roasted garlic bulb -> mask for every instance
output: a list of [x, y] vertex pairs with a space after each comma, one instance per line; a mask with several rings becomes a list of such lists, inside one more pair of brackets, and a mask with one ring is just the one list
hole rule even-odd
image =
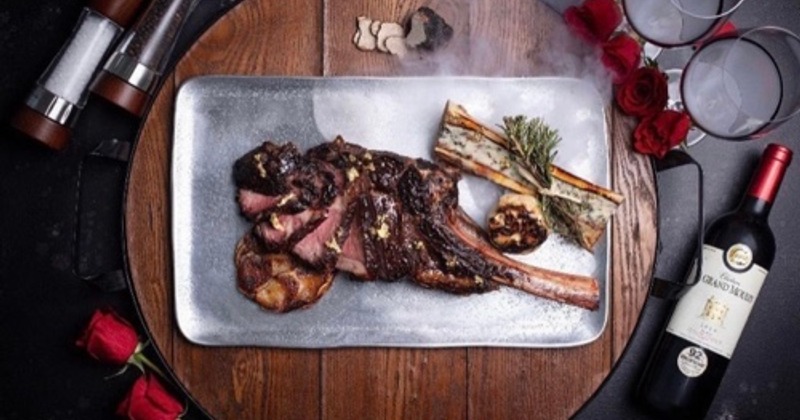
[[489, 215], [488, 226], [488, 231], [492, 244], [500, 250], [504, 252], [519, 254], [529, 253], [537, 248], [547, 239], [549, 231], [542, 212], [540, 203], [534, 196], [521, 194], [507, 193], [502, 196], [493, 212]]

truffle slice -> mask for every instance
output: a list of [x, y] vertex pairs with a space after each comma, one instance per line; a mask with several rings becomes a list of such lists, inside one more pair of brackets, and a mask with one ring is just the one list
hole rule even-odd
[[377, 38], [370, 32], [370, 27], [373, 22], [372, 20], [364, 16], [357, 17], [358, 28], [353, 40], [354, 44], [361, 50], [370, 51], [375, 49], [377, 45]]
[[382, 22], [378, 20], [373, 20], [370, 25], [369, 28], [372, 35], [377, 37], [378, 32], [380, 28]]
[[399, 36], [394, 36], [386, 39], [384, 43], [388, 52], [401, 58], [405, 56], [408, 51], [404, 38]]
[[394, 37], [398, 37], [402, 38], [404, 35], [404, 31], [401, 25], [391, 22], [382, 22], [377, 34], [377, 46], [378, 50], [385, 52], [389, 52], [386, 43], [387, 39]]
[[433, 50], [440, 47], [449, 41], [453, 35], [453, 29], [443, 18], [430, 8], [426, 7], [420, 7], [411, 17], [408, 22], [408, 26], [409, 30], [406, 39], [406, 44], [412, 48], [419, 48], [429, 50]]

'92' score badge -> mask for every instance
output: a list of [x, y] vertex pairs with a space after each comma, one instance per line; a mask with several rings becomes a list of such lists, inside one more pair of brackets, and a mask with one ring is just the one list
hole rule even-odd
[[706, 353], [702, 348], [695, 346], [690, 346], [683, 349], [679, 354], [677, 360], [677, 365], [680, 371], [687, 377], [692, 378], [702, 375], [708, 365], [708, 359]]

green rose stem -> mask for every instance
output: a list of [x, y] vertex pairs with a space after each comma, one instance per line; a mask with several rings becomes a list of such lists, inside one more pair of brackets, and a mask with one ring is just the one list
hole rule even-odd
[[141, 366], [146, 366], [158, 374], [162, 379], [167, 380], [168, 379], [162, 370], [145, 356], [142, 352], [136, 352], [132, 357], [132, 363], [139, 367], [144, 372], [144, 368]]
[[110, 379], [121, 375], [125, 373], [130, 365], [135, 366], [144, 373], [146, 367], [158, 374], [163, 379], [169, 381], [169, 379], [161, 369], [144, 355], [143, 350], [147, 347], [148, 343], [138, 343], [133, 353], [128, 360], [126, 366], [114, 374], [105, 378]]

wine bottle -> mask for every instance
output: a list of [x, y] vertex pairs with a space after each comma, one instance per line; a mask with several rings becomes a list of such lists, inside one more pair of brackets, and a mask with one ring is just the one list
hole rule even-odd
[[716, 393], [749, 315], [773, 261], [776, 248], [773, 234], [768, 224], [768, 215], [786, 170], [792, 160], [792, 150], [776, 144], [770, 144], [766, 149], [744, 197], [736, 210], [715, 220], [705, 232], [702, 254], [702, 272], [698, 283], [688, 288], [678, 300], [653, 352], [638, 386], [638, 398], [652, 413], [671, 418], [703, 418]]

